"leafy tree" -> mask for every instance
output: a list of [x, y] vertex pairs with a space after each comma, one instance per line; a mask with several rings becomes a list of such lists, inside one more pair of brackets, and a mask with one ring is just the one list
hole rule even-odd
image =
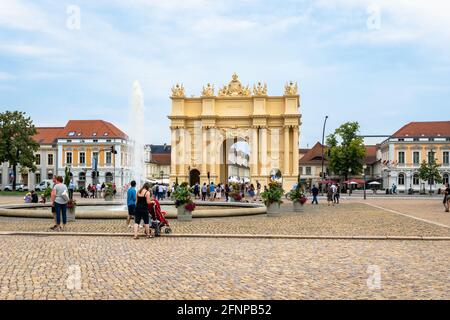
[[25, 167], [34, 172], [36, 169], [34, 152], [38, 151], [39, 145], [32, 137], [37, 133], [37, 131], [30, 117], [26, 117], [25, 112], [13, 111], [15, 112], [7, 111], [0, 114], [0, 163], [7, 162], [12, 166], [14, 178], [13, 183], [13, 191], [16, 187], [17, 166]]
[[329, 170], [340, 176], [344, 176], [347, 181], [349, 173], [349, 169], [351, 169], [351, 175], [357, 175], [361, 173], [363, 169], [363, 163], [365, 155], [365, 148], [363, 138], [358, 135], [360, 126], [358, 122], [348, 122], [345, 123], [335, 130], [335, 132], [327, 137]]
[[441, 183], [443, 179], [439, 170], [440, 165], [437, 163], [435, 158], [434, 156], [430, 158], [428, 162], [424, 160], [421, 165], [420, 169], [419, 170], [419, 175], [420, 179], [427, 181], [429, 181], [430, 189], [430, 193], [432, 193], [432, 185], [435, 183]]
[[67, 167], [65, 167], [65, 169], [64, 184], [68, 187], [69, 187], [70, 181], [70, 169]]

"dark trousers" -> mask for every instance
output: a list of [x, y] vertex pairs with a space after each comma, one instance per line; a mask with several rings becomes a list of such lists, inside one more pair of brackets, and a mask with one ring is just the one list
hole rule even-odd
[[315, 204], [313, 203], [318, 204], [318, 202], [317, 195], [313, 195], [312, 205], [313, 204]]
[[62, 215], [62, 220], [63, 224], [66, 224], [67, 220], [67, 204], [60, 204], [55, 202], [55, 205], [56, 221], [59, 226], [61, 222], [61, 213]]
[[74, 190], [72, 189], [67, 190], [69, 191], [69, 198], [72, 199], [73, 199], [73, 196]]

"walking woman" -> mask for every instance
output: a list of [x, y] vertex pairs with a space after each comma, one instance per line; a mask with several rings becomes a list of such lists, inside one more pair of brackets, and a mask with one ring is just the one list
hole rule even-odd
[[450, 206], [450, 190], [448, 182], [444, 187], [443, 194], [444, 192], [444, 196], [443, 203], [445, 208], [445, 212], [449, 212]]
[[137, 201], [135, 211], [134, 239], [138, 239], [138, 234], [139, 226], [141, 219], [144, 221], [145, 233], [148, 239], [152, 237], [150, 232], [149, 225], [149, 205], [155, 202], [151, 200], [150, 191], [151, 188], [149, 183], [145, 183], [142, 187], [137, 194]]
[[[64, 231], [67, 220], [67, 204], [69, 200], [69, 195], [67, 185], [63, 184], [63, 180], [62, 176], [57, 176], [56, 180], [56, 184], [54, 187], [54, 191], [52, 194], [52, 203], [54, 204], [56, 219], [56, 224], [53, 230], [58, 231]], [[61, 228], [61, 215], [62, 217], [62, 222], [63, 224]]]

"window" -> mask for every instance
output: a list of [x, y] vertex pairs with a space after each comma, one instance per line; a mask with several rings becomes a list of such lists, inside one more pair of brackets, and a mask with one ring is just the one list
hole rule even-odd
[[398, 153], [398, 163], [401, 164], [405, 164], [405, 152], [402, 151]]
[[73, 140], [69, 139], [68, 138], [67, 143], [71, 143], [72, 141]]
[[38, 184], [41, 182], [41, 175], [40, 173], [36, 173], [35, 176], [35, 183]]
[[449, 183], [449, 174], [447, 173], [446, 172], [443, 176], [443, 183], [444, 185]]
[[40, 154], [36, 154], [35, 157], [36, 157], [35, 160], [36, 165], [40, 165], [41, 162], [40, 159], [41, 161]]
[[94, 133], [91, 135], [96, 136], [97, 136], [97, 133]]
[[111, 142], [111, 139], [107, 139], [106, 142], [109, 143]]
[[305, 174], [303, 172], [303, 167], [300, 167], [299, 170], [300, 175], [301, 175]]
[[110, 152], [106, 152], [106, 162], [107, 164], [111, 164], [112, 162], [112, 153]]
[[306, 175], [311, 175], [311, 167], [306, 167]]
[[76, 132], [72, 131], [68, 133], [68, 136], [73, 136], [76, 134], [74, 133]]
[[399, 142], [403, 142], [406, 140], [403, 138], [399, 138], [398, 140]]
[[435, 160], [435, 153], [433, 151], [429, 151], [431, 152], [428, 152], [428, 163], [430, 163]]
[[48, 165], [53, 165], [53, 154], [48, 154], [48, 160], [47, 158], [48, 162], [47, 160]]
[[80, 164], [84, 165], [85, 163], [85, 157], [86, 159], [85, 154], [85, 152], [81, 152], [79, 153], [79, 157], [80, 161], [79, 159]]
[[429, 138], [430, 143], [431, 142], [435, 141], [435, 139], [433, 138]]
[[420, 162], [420, 152], [415, 151], [414, 153], [413, 151], [413, 164], [418, 165]]
[[398, 185], [405, 185], [405, 176], [402, 172], [400, 175], [399, 173], [398, 180]]
[[417, 138], [413, 138], [413, 141], [417, 142], [418, 141], [421, 139]]
[[67, 152], [66, 155], [66, 164], [72, 164], [72, 152]]
[[49, 180], [53, 179], [53, 173], [49, 172], [51, 173], [48, 173], [47, 178]]
[[419, 185], [420, 183], [419, 175], [418, 174], [414, 174], [413, 179], [413, 185]]
[[450, 161], [449, 157], [449, 153], [450, 152], [446, 151], [444, 152], [443, 153], [443, 164], [448, 165], [449, 165], [450, 162], [449, 159]]
[[99, 160], [98, 156], [98, 152], [93, 152], [92, 156], [93, 158], [93, 164], [94, 168], [96, 166], [98, 166], [98, 158]]
[[98, 142], [98, 139], [93, 139], [93, 142], [96, 143]]

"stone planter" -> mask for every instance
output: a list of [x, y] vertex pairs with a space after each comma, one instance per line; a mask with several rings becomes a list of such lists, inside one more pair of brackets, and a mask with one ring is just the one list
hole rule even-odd
[[67, 209], [67, 222], [72, 222], [76, 220], [76, 214], [75, 216], [76, 209], [74, 208], [70, 209]]
[[272, 203], [268, 205], [267, 206], [267, 215], [270, 217], [275, 217], [280, 215], [280, 204], [278, 203]]
[[192, 221], [192, 211], [189, 211], [184, 208], [184, 205], [183, 205], [177, 208], [177, 220], [180, 221]]
[[304, 205], [303, 205], [298, 201], [293, 201], [294, 212], [303, 212], [304, 210]]
[[113, 196], [109, 195], [108, 195], [104, 197], [105, 201], [112, 201], [113, 200]]

